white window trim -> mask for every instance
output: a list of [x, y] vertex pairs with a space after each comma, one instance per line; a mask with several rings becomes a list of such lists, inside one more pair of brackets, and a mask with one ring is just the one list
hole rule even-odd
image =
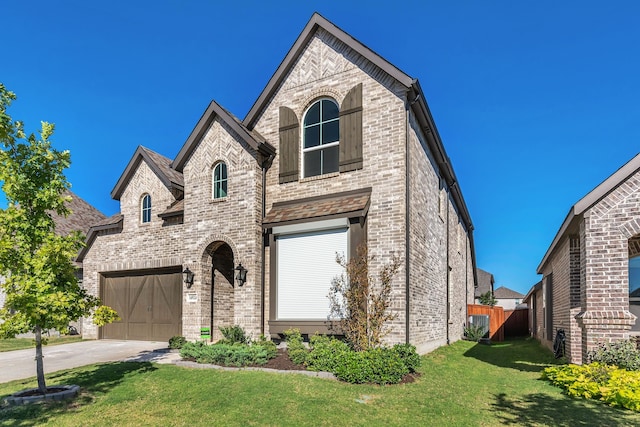
[[304, 123], [306, 116], [309, 111], [316, 103], [320, 103], [320, 109], [323, 100], [328, 100], [334, 103], [338, 109], [338, 117], [326, 121], [322, 121], [322, 109], [320, 112], [320, 122], [312, 126], [320, 126], [319, 137], [321, 142], [322, 138], [322, 129], [321, 124], [335, 121], [339, 121], [340, 117], [339, 115], [340, 109], [339, 103], [331, 97], [321, 97], [323, 98], [316, 99], [304, 112], [302, 116], [302, 126], [301, 149], [302, 154], [300, 159], [301, 165], [300, 167], [302, 179], [331, 174], [337, 172], [327, 172], [307, 178], [304, 168], [305, 153], [336, 146], [339, 146], [340, 140], [338, 134], [338, 140], [330, 143], [317, 145], [313, 147], [305, 148], [305, 130], [307, 127]]

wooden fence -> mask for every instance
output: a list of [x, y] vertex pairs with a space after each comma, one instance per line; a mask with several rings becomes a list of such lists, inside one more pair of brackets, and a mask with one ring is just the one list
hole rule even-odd
[[484, 305], [468, 304], [467, 311], [468, 316], [475, 315], [489, 315], [489, 336], [492, 341], [504, 341], [505, 337], [527, 336], [528, 332], [528, 309], [510, 310], [505, 310], [501, 307], [493, 307]]
[[503, 327], [504, 321], [504, 309], [501, 307], [494, 307], [483, 305], [469, 304], [467, 307], [467, 312], [468, 316], [475, 315], [489, 315], [489, 336], [492, 341], [504, 341], [504, 331]]
[[516, 310], [505, 310], [504, 313], [505, 318], [504, 327], [504, 333], [505, 337], [515, 337], [528, 336], [529, 332], [529, 326], [528, 309], [520, 309]]

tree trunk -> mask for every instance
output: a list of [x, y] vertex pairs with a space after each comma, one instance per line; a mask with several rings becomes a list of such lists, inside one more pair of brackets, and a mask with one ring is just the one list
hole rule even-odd
[[36, 355], [35, 359], [36, 361], [36, 365], [38, 388], [42, 394], [46, 394], [46, 386], [44, 374], [43, 362], [42, 341], [41, 330], [40, 326], [36, 326], [35, 331], [36, 351]]

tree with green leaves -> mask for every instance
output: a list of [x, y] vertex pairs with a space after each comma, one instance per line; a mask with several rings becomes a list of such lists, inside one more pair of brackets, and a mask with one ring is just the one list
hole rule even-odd
[[54, 150], [49, 139], [54, 131], [54, 124], [42, 122], [39, 136], [25, 133], [23, 123], [12, 119], [6, 110], [17, 97], [0, 82], [0, 179], [7, 204], [6, 208], [0, 210], [0, 275], [4, 277], [4, 282], [0, 284], [0, 288], [6, 295], [4, 307], [0, 308], [0, 336], [13, 337], [21, 333], [32, 332], [35, 336], [38, 388], [41, 393], [46, 394], [42, 352], [43, 334], [50, 330], [66, 331], [70, 322], [76, 321], [82, 317], [92, 315], [96, 324], [103, 325], [117, 319], [117, 314], [80, 286], [73, 261], [85, 239], [79, 231], [64, 236], [55, 233], [55, 224], [51, 214], [66, 215], [71, 213], [65, 204], [71, 199], [63, 194], [71, 187], [63, 172], [70, 164], [70, 152]]
[[497, 304], [497, 300], [494, 296], [492, 291], [488, 291], [485, 293], [481, 294], [478, 298], [479, 302], [483, 305], [487, 305], [492, 307], [496, 305]]

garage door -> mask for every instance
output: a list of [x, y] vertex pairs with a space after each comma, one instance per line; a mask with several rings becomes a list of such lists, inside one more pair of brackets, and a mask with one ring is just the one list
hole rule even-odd
[[106, 277], [102, 277], [102, 302], [117, 311], [122, 320], [102, 327], [102, 338], [107, 339], [166, 341], [173, 336], [182, 334], [182, 276], [180, 272], [159, 274], [146, 274]]

